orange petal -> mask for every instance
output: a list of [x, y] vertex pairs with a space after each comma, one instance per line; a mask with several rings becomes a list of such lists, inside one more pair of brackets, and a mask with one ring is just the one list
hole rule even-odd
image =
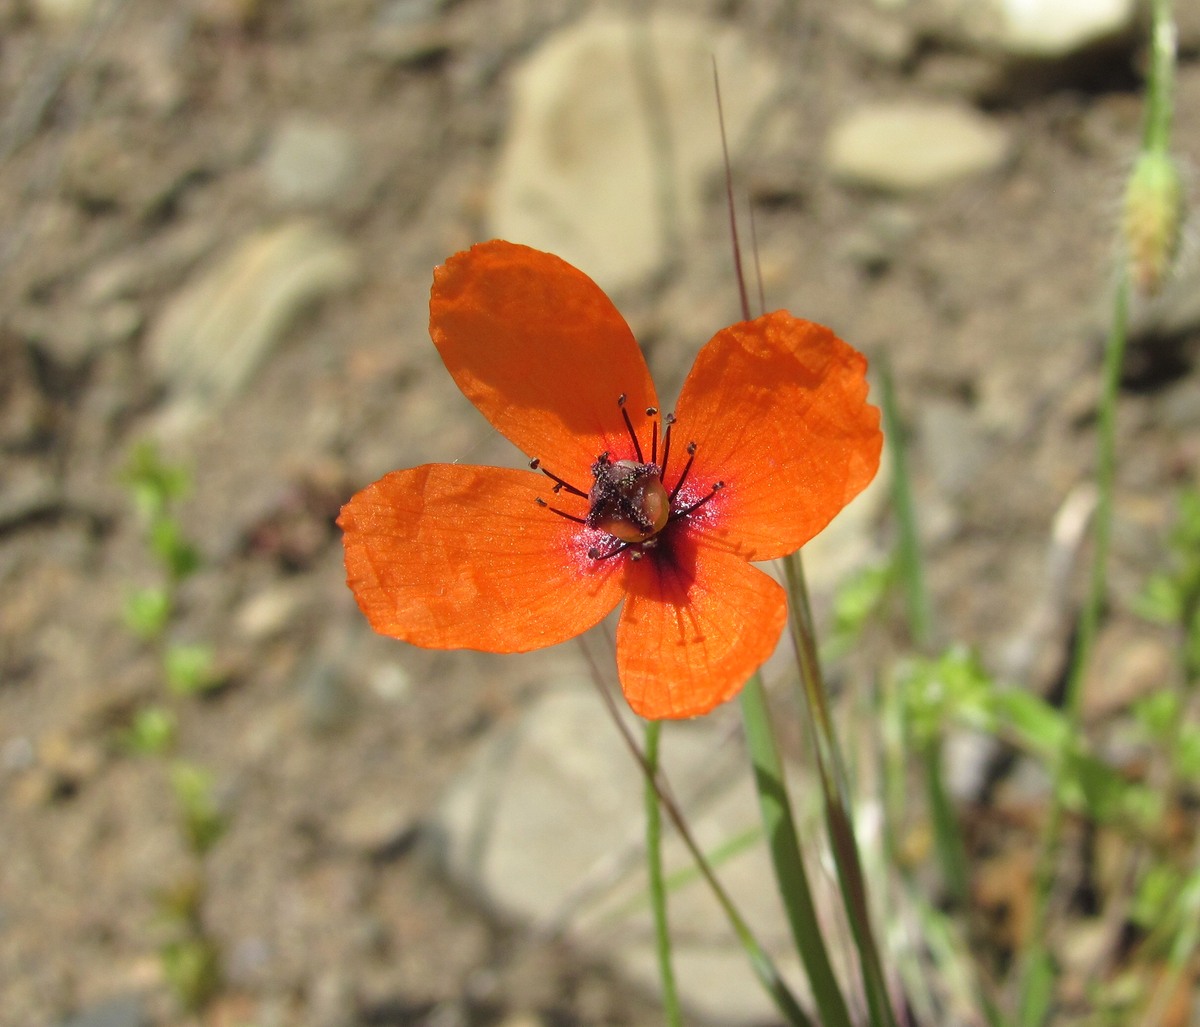
[[876, 475], [882, 443], [878, 409], [867, 404], [866, 359], [827, 328], [780, 311], [722, 329], [700, 352], [684, 385], [676, 409], [675, 444], [694, 439], [698, 445], [690, 480], [700, 485], [722, 480], [726, 485], [705, 511], [704, 529], [749, 560], [774, 559], [796, 550], [820, 531]]
[[633, 449], [617, 401], [625, 393], [629, 413], [643, 445], [649, 446], [648, 406], [657, 406], [655, 391], [645, 360], [627, 324], [602, 290], [584, 274], [554, 255], [502, 241], [491, 241], [457, 254], [435, 270], [429, 331], [456, 384], [496, 428], [530, 457], [539, 457], [547, 468], [585, 490], [591, 485], [587, 472], [598, 454], [608, 450], [616, 460], [633, 457]]
[[776, 582], [738, 556], [708, 546], [693, 535], [679, 529], [662, 542], [663, 548], [637, 562], [626, 562], [626, 587], [630, 590], [617, 631], [617, 659], [620, 680], [626, 699], [635, 712], [648, 719], [679, 718], [703, 715], [738, 692], [752, 673], [772, 654], [785, 624], [787, 609], [784, 591]]
[[594, 534], [536, 504], [535, 497], [545, 490], [542, 478], [530, 472], [458, 465], [428, 465], [391, 473], [355, 495], [343, 508], [338, 523], [343, 528], [347, 582], [374, 630], [428, 648], [468, 648], [494, 652], [520, 652], [552, 645], [580, 634], [601, 620], [620, 601], [621, 585], [615, 562], [589, 560], [586, 549], [595, 543]]

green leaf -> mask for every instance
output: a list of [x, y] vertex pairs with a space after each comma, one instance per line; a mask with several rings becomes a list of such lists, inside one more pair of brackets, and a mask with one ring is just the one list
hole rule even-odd
[[1200, 783], [1200, 728], [1190, 725], [1182, 729], [1176, 745], [1175, 770], [1179, 777], [1194, 784]]
[[130, 751], [140, 755], [159, 755], [171, 748], [176, 736], [177, 722], [171, 711], [159, 706], [149, 706], [137, 711], [130, 726], [122, 735], [122, 743]]
[[1037, 696], [1024, 691], [1010, 690], [997, 694], [995, 698], [997, 716], [1002, 725], [1006, 725], [1013, 731], [1024, 746], [1046, 756], [1055, 757], [1063, 751], [1071, 735], [1071, 729], [1062, 713]]
[[176, 644], [169, 647], [164, 655], [164, 670], [167, 686], [171, 693], [180, 696], [192, 696], [212, 690], [222, 684], [222, 679], [215, 669], [215, 661], [212, 647], [204, 644]]
[[1133, 711], [1136, 719], [1155, 741], [1162, 741], [1169, 738], [1175, 733], [1180, 712], [1180, 700], [1175, 692], [1160, 690], [1139, 700], [1135, 705]]
[[1130, 916], [1135, 923], [1147, 930], [1156, 930], [1173, 919], [1179, 893], [1183, 882], [1177, 870], [1165, 863], [1153, 863], [1148, 868], [1139, 883], [1134, 896]]
[[165, 944], [160, 951], [164, 974], [181, 1005], [186, 1009], [193, 1012], [200, 1010], [217, 994], [221, 983], [220, 954], [215, 943], [206, 936], [192, 936]]
[[134, 445], [122, 474], [122, 480], [133, 493], [140, 509], [149, 515], [163, 509], [169, 502], [183, 497], [190, 491], [191, 477], [183, 467], [167, 463], [162, 457], [155, 442], [144, 440]]
[[126, 597], [123, 609], [123, 619], [127, 627], [139, 637], [145, 640], [151, 640], [161, 636], [169, 620], [171, 612], [171, 602], [167, 591], [160, 587], [149, 587], [135, 590]]
[[228, 823], [220, 811], [216, 800], [212, 773], [193, 764], [178, 762], [171, 767], [171, 782], [182, 817], [184, 830], [192, 851], [199, 855], [206, 853], [224, 833]]
[[1085, 754], [1073, 753], [1068, 758], [1059, 782], [1064, 792], [1064, 802], [1069, 808], [1085, 811], [1098, 822], [1111, 823], [1124, 819], [1131, 819], [1139, 823], [1152, 823], [1161, 813], [1161, 802], [1152, 792], [1126, 779], [1121, 773], [1102, 761]]
[[198, 551], [183, 535], [180, 525], [173, 519], [161, 517], [154, 520], [150, 528], [150, 542], [152, 550], [173, 580], [180, 581], [196, 571], [201, 563]]
[[885, 565], [862, 568], [844, 579], [836, 591], [833, 602], [834, 632], [849, 639], [858, 636], [869, 619], [878, 610], [887, 591], [891, 577], [891, 569]]
[[1134, 612], [1146, 620], [1156, 623], [1169, 625], [1178, 623], [1184, 608], [1184, 598], [1176, 581], [1168, 574], [1159, 571], [1149, 578], [1140, 594], [1136, 596], [1132, 604]]

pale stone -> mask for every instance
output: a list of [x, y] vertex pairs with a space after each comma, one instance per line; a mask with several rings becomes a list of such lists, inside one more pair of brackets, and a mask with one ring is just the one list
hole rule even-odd
[[963, 40], [1018, 57], [1053, 59], [1063, 57], [1131, 29], [1137, 12], [1137, 0], [937, 0], [932, 6], [935, 12], [934, 32], [953, 40]]
[[357, 161], [354, 144], [348, 133], [335, 125], [296, 114], [284, 120], [276, 127], [264, 157], [263, 164], [267, 183], [273, 197], [284, 204], [301, 205], [315, 205], [335, 200], [350, 187]]
[[[435, 820], [448, 871], [497, 911], [520, 918], [546, 933], [566, 932], [574, 941], [616, 964], [629, 979], [657, 988], [652, 926], [645, 903], [643, 783], [637, 768], [587, 681], [575, 681], [542, 697], [513, 729], [492, 738], [447, 796]], [[733, 710], [724, 709], [698, 721], [667, 724], [662, 739], [663, 764], [700, 847], [709, 852], [759, 826], [759, 811], [743, 747], [728, 741]], [[673, 889], [669, 900], [680, 994], [691, 1011], [708, 1022], [748, 1023], [772, 1020], [775, 1013], [717, 903], [701, 880]], [[796, 962], [765, 847], [758, 838], [722, 862], [716, 871], [761, 942], [789, 973]], [[668, 827], [663, 855], [669, 873], [693, 866], [686, 850]], [[794, 781], [798, 794], [816, 794]], [[816, 896], [822, 906], [834, 895]]]
[[1136, 0], [998, 0], [1002, 18], [1000, 42], [1009, 52], [1035, 56], [1057, 56], [1071, 53], [1101, 39], [1115, 35], [1130, 28], [1136, 11]]
[[668, 13], [643, 18], [599, 16], [557, 33], [521, 67], [514, 81], [512, 117], [491, 198], [490, 228], [493, 235], [553, 251], [590, 274], [606, 291], [637, 283], [661, 270], [700, 223], [705, 186], [721, 166], [721, 142], [713, 86], [713, 66], [722, 70], [723, 105], [731, 145], [735, 150], [778, 79], [774, 68], [752, 50], [733, 29], [719, 29], [702, 20]]
[[970, 108], [954, 104], [903, 100], [876, 103], [851, 112], [834, 127], [826, 144], [825, 159], [832, 174], [839, 179], [883, 190], [899, 192], [932, 188], [998, 168], [1007, 158], [1010, 148], [1008, 135], [1000, 126]]
[[356, 275], [357, 257], [347, 243], [309, 221], [299, 221], [251, 234], [198, 276], [169, 302], [152, 331], [148, 349], [151, 364], [158, 376], [171, 387], [175, 397], [162, 429], [167, 435], [191, 428], [202, 416], [216, 412], [243, 388], [298, 314], [322, 296], [349, 285]]

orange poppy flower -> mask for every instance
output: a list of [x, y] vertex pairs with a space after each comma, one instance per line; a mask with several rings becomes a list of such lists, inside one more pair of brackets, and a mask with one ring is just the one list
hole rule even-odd
[[495, 240], [455, 255], [435, 271], [430, 305], [432, 338], [457, 385], [494, 426], [530, 458], [531, 471], [441, 463], [392, 472], [355, 495], [340, 513], [349, 586], [374, 630], [424, 647], [520, 653], [565, 641], [594, 626], [623, 600], [615, 652], [623, 692], [634, 711], [649, 719], [700, 716], [733, 696], [773, 651], [787, 619], [784, 589], [750, 562], [781, 558], [809, 541], [872, 479], [882, 444], [878, 410], [866, 403], [865, 358], [824, 327], [780, 311], [724, 328], [700, 351], [672, 414], [663, 415], [647, 365], [628, 326], [602, 290], [580, 271], [549, 253]]

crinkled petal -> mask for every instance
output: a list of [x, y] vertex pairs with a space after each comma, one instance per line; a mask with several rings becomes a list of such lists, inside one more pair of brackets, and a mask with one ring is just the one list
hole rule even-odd
[[643, 442], [650, 440], [647, 408], [658, 404], [646, 362], [626, 322], [602, 290], [588, 276], [554, 255], [502, 241], [491, 241], [457, 254], [435, 270], [430, 307], [430, 330], [434, 342], [457, 385], [496, 428], [531, 458], [540, 458], [546, 468], [585, 490], [592, 484], [587, 474], [597, 454], [607, 451], [617, 460], [632, 457], [632, 445], [617, 402], [625, 394], [629, 415]]
[[720, 480], [726, 484], [699, 522], [711, 536], [745, 558], [762, 562], [793, 552], [814, 536], [871, 481], [877, 471], [882, 443], [878, 409], [867, 403], [866, 359], [827, 328], [780, 311], [720, 330], [700, 352], [680, 394], [675, 431], [677, 441], [695, 440], [698, 445], [690, 481], [704, 483]]
[[548, 646], [578, 635], [600, 621], [619, 601], [622, 589], [616, 564], [587, 558], [587, 548], [595, 543], [592, 533], [536, 504], [535, 497], [545, 490], [543, 480], [532, 472], [438, 464], [393, 472], [356, 494], [343, 508], [338, 521], [343, 530], [348, 584], [374, 630], [430, 649], [466, 648], [495, 652], [520, 652]]
[[626, 585], [629, 591], [617, 630], [617, 662], [622, 689], [633, 711], [649, 719], [683, 718], [705, 714], [738, 693], [752, 673], [772, 654], [785, 624], [787, 610], [785, 592], [774, 580], [736, 555], [705, 545], [703, 539], [687, 531], [668, 529], [672, 535], [662, 541], [662, 548], [626, 565]]

